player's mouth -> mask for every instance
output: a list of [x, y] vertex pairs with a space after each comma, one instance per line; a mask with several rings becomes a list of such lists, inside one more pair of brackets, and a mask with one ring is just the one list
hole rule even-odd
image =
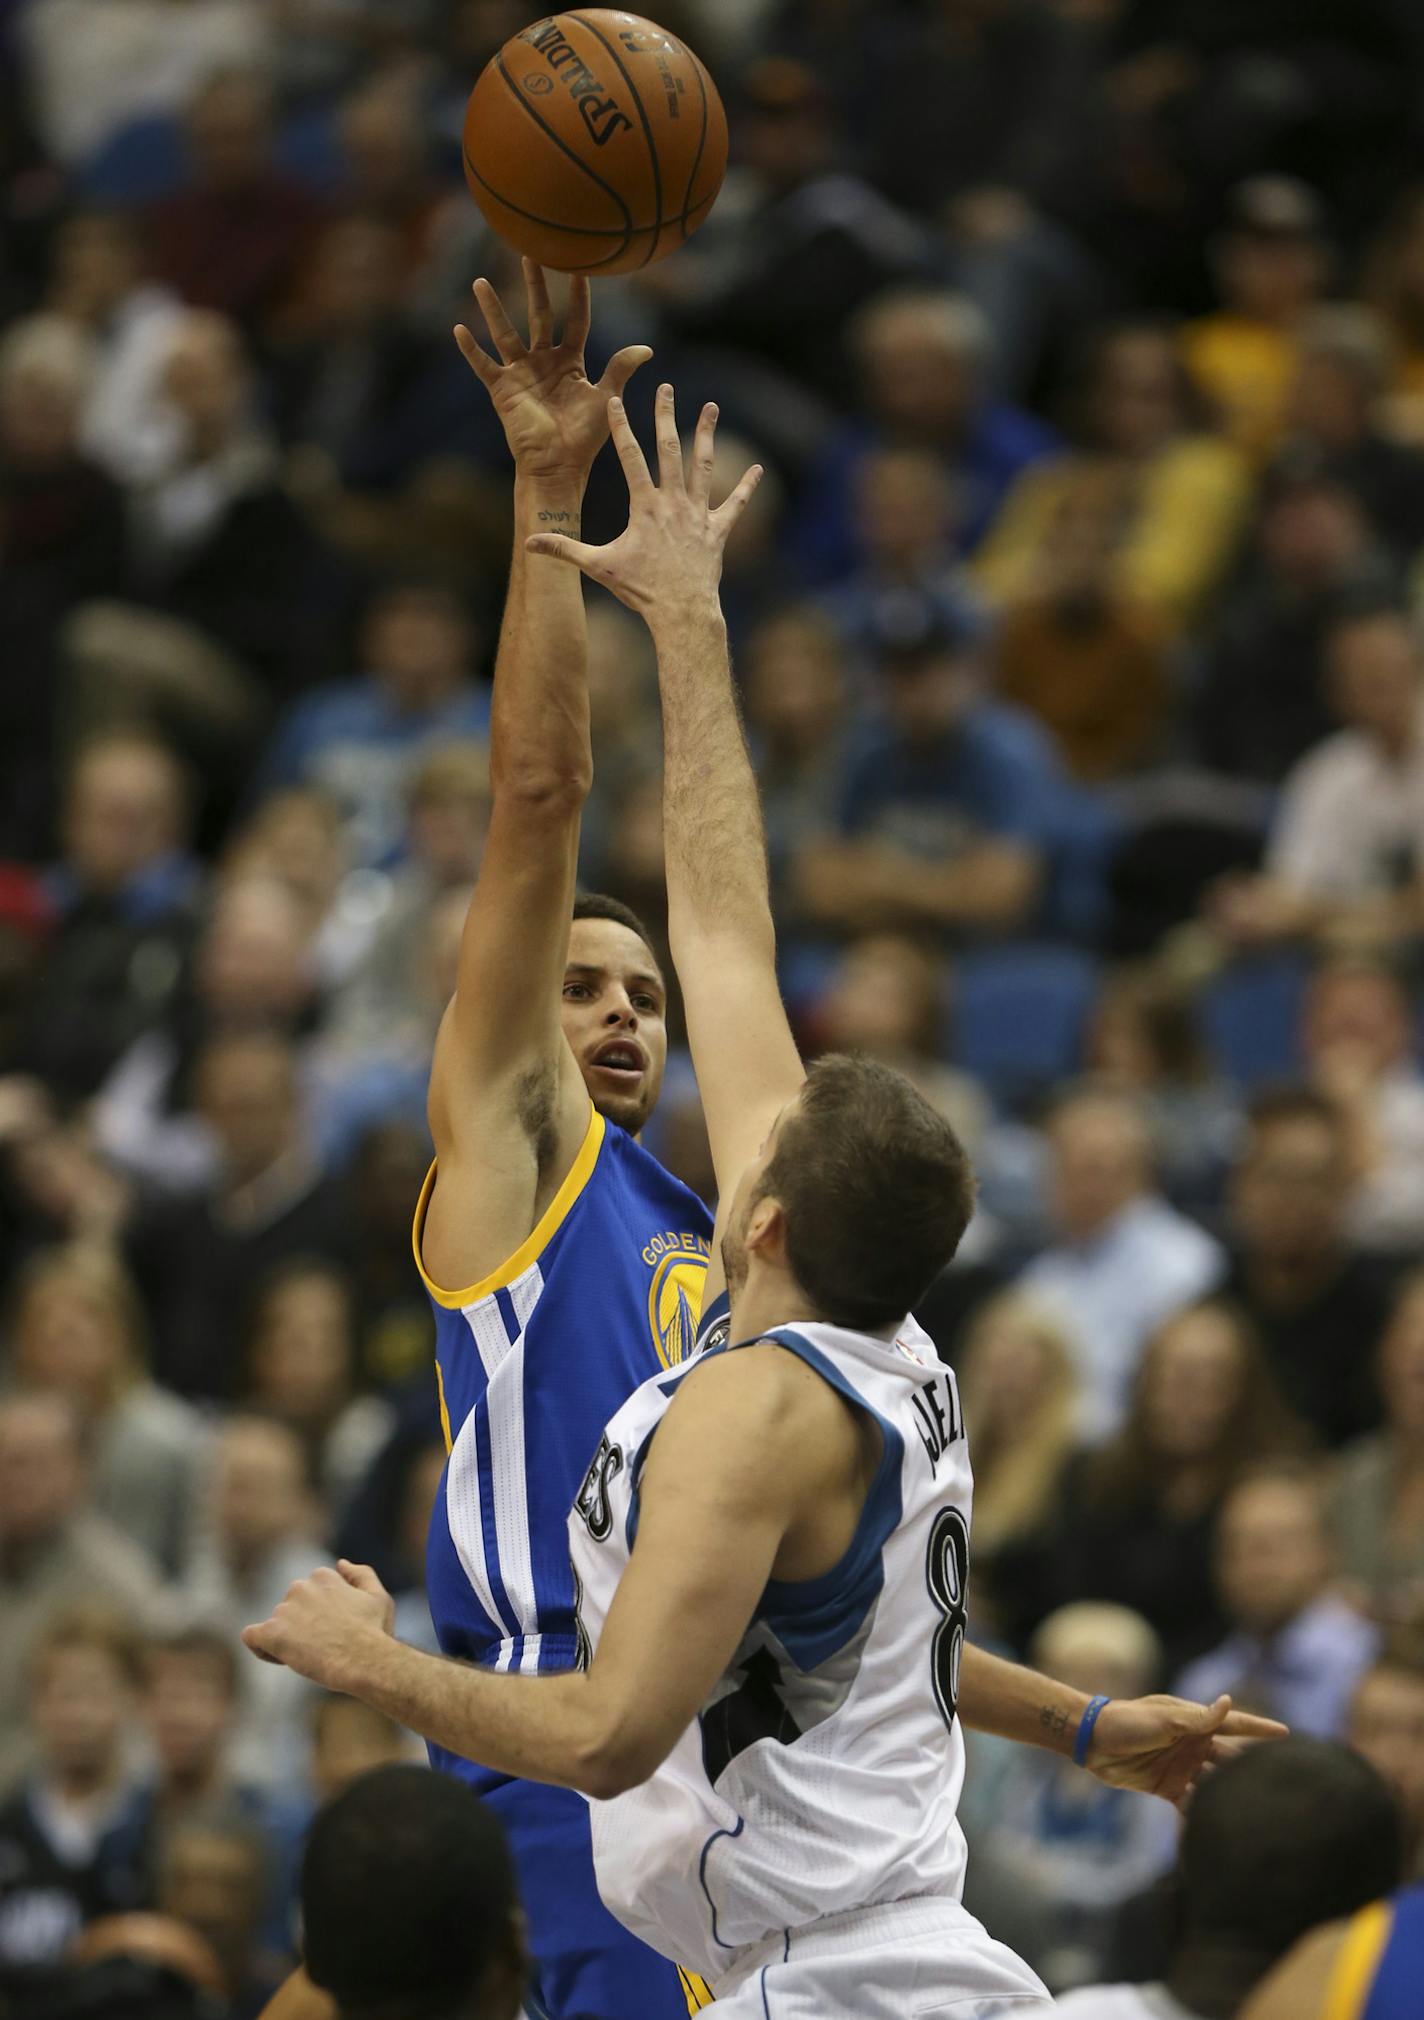
[[635, 1041], [624, 1038], [610, 1041], [601, 1046], [591, 1055], [589, 1063], [592, 1068], [605, 1076], [610, 1083], [630, 1088], [643, 1078], [647, 1068], [647, 1057], [641, 1045]]

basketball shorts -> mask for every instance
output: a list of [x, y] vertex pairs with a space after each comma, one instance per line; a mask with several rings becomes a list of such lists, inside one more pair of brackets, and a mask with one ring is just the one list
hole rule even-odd
[[1010, 1950], [995, 1941], [957, 1901], [926, 1897], [835, 1916], [774, 1938], [743, 1953], [715, 1985], [717, 2020], [1019, 2020], [1036, 2020], [1053, 2009], [1042, 1981]]

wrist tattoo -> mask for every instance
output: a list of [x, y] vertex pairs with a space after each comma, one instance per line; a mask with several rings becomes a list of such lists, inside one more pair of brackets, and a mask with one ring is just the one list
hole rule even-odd
[[1067, 1712], [1060, 1707], [1045, 1703], [1040, 1709], [1039, 1718], [1040, 1724], [1054, 1741], [1062, 1741], [1066, 1739], [1071, 1721]]
[[539, 523], [564, 532], [578, 529], [578, 515], [572, 511], [539, 509], [537, 513]]

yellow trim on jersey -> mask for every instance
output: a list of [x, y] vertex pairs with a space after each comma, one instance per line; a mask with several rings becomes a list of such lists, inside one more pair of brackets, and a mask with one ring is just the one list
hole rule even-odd
[[679, 1979], [687, 2004], [689, 2015], [694, 2015], [715, 2002], [710, 1989], [703, 1979], [679, 1966], [677, 1970]]
[[589, 1181], [605, 1137], [604, 1119], [590, 1104], [590, 1119], [587, 1131], [568, 1175], [530, 1235], [506, 1262], [483, 1280], [461, 1291], [447, 1291], [436, 1285], [425, 1271], [421, 1250], [424, 1222], [439, 1163], [433, 1162], [424, 1182], [415, 1212], [411, 1243], [418, 1272], [429, 1295], [443, 1308], [461, 1310], [515, 1281], [539, 1259]]
[[1349, 1925], [1328, 1984], [1320, 2020], [1360, 2020], [1370, 1997], [1378, 1970], [1392, 1930], [1393, 1910], [1389, 1902], [1380, 1902], [1360, 1912]]
[[450, 1454], [453, 1448], [453, 1442], [451, 1426], [443, 1384], [443, 1374], [437, 1357], [435, 1363], [440, 1419], [446, 1452]]

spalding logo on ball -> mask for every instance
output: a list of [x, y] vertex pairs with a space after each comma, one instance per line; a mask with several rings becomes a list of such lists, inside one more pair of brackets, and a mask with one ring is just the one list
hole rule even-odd
[[473, 195], [490, 226], [519, 251], [548, 268], [594, 275], [615, 275], [647, 266], [676, 250], [706, 220], [725, 175], [728, 145], [725, 113], [714, 81], [695, 54], [661, 27], [634, 14], [599, 7], [549, 15], [509, 40], [487, 65], [469, 99], [463, 134], [465, 172]]

